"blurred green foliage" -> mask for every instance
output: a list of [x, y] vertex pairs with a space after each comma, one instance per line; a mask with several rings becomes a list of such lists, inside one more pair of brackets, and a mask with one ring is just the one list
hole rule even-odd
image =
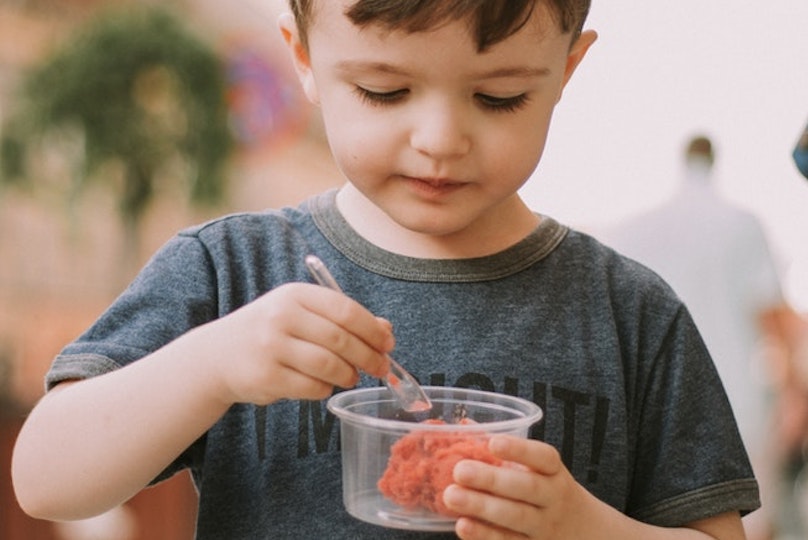
[[227, 86], [224, 66], [210, 45], [196, 36], [172, 13], [162, 8], [130, 6], [102, 13], [78, 30], [75, 36], [42, 63], [25, 75], [16, 105], [2, 130], [0, 145], [0, 179], [24, 186], [36, 182], [30, 165], [56, 136], [57, 140], [76, 139], [69, 145], [75, 158], [71, 190], [75, 195], [91, 180], [104, 181], [105, 175], [97, 174], [102, 166], [114, 159], [124, 166], [123, 183], [118, 194], [121, 213], [127, 227], [134, 227], [152, 199], [158, 179], [178, 176], [162, 174], [169, 167], [182, 171], [190, 199], [195, 204], [221, 203], [226, 191], [225, 168], [233, 143], [228, 123]]

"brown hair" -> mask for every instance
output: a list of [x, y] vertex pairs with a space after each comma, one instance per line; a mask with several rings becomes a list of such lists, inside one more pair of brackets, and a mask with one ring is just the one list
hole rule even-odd
[[686, 149], [686, 155], [687, 159], [702, 159], [711, 164], [714, 162], [714, 152], [711, 140], [705, 136], [694, 136], [689, 142]]
[[[591, 0], [382, 0], [358, 0], [344, 13], [354, 24], [361, 27], [377, 22], [391, 29], [402, 29], [409, 32], [416, 32], [430, 29], [446, 21], [468, 20], [476, 40], [478, 50], [482, 51], [515, 33], [524, 26], [538, 3], [545, 3], [555, 16], [563, 33], [572, 33], [576, 39], [588, 14]], [[289, 0], [290, 7], [295, 17], [303, 45], [307, 46], [306, 33], [313, 17], [314, 0]]]

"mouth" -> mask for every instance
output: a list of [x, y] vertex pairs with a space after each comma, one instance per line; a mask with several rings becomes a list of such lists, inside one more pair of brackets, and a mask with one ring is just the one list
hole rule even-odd
[[461, 181], [444, 178], [414, 177], [407, 176], [404, 178], [417, 190], [422, 193], [437, 195], [441, 195], [455, 191], [463, 187], [466, 183]]

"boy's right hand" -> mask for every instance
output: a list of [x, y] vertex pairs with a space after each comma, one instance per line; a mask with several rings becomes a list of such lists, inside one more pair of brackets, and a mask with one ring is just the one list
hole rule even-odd
[[[214, 424], [233, 403], [267, 404], [282, 399], [326, 399], [335, 386], [350, 387], [358, 381], [358, 369], [379, 377], [390, 368], [386, 354], [394, 347], [391, 326], [348, 297], [317, 284], [293, 283], [278, 288], [226, 316], [197, 327], [150, 354], [122, 368], [72, 384], [66, 383], [40, 400], [17, 437], [12, 468], [18, 502], [30, 515], [51, 520], [81, 519], [101, 514], [145, 487]], [[148, 426], [149, 437], [131, 426]]]
[[394, 347], [392, 328], [388, 321], [376, 317], [361, 305], [344, 294], [317, 285], [302, 283], [290, 283], [272, 290], [251, 303], [222, 318], [193, 330], [197, 336], [194, 346], [204, 358], [218, 384], [213, 386], [220, 389], [219, 397], [226, 403], [248, 402], [263, 405], [282, 399], [324, 399], [332, 394], [334, 386], [348, 388], [357, 384], [360, 370], [377, 377], [385, 375], [390, 367], [387, 355]]

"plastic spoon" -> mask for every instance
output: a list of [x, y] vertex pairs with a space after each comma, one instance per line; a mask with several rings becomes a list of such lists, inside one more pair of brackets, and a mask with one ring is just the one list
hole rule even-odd
[[[431, 402], [413, 376], [392, 358], [388, 356], [390, 363], [390, 369], [383, 379], [385, 384], [395, 396], [404, 410], [408, 412], [421, 412], [430, 410], [432, 406]], [[316, 281], [321, 285], [336, 291], [343, 292], [322, 261], [314, 255], [308, 255], [304, 261]]]

